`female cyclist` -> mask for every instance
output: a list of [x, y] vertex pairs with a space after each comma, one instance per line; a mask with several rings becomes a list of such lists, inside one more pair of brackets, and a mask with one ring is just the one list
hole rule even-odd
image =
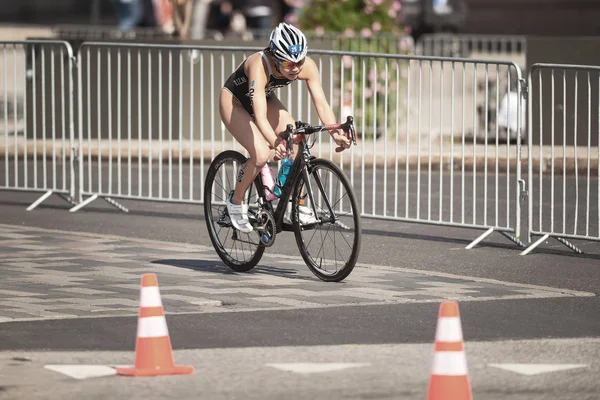
[[[294, 119], [273, 92], [277, 88], [286, 86], [297, 80], [305, 81], [319, 117], [323, 124], [336, 124], [336, 118], [326, 99], [320, 80], [318, 68], [313, 60], [306, 56], [308, 50], [305, 35], [297, 28], [286, 23], [280, 23], [271, 33], [268, 47], [244, 60], [227, 80], [221, 90], [219, 108], [222, 121], [227, 129], [248, 152], [250, 157], [241, 168], [234, 194], [227, 199], [227, 208], [233, 226], [242, 232], [252, 232], [252, 227], [247, 218], [248, 205], [243, 203], [244, 194], [262, 168], [270, 158], [272, 148], [276, 159], [283, 159], [286, 155], [286, 147], [277, 133], [285, 131], [287, 125], [295, 123]], [[349, 148], [351, 141], [337, 130], [331, 130], [330, 134], [338, 147]]]

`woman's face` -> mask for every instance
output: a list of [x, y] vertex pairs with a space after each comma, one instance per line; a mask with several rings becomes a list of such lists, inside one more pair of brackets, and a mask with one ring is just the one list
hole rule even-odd
[[301, 71], [302, 71], [305, 60], [304, 58], [298, 62], [282, 61], [275, 59], [275, 62], [279, 65], [279, 69], [284, 77], [290, 80], [295, 80], [298, 76]]

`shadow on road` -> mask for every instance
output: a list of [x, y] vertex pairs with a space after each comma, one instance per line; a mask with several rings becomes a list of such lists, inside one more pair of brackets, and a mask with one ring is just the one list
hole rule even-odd
[[[187, 220], [194, 219], [200, 221], [204, 221], [203, 211], [201, 206], [198, 214], [192, 213], [181, 213], [173, 211], [162, 211], [129, 209], [128, 213], [123, 212], [104, 204], [103, 207], [93, 206], [89, 206], [76, 213], [95, 213], [115, 215], [126, 215], [162, 218], [181, 220]], [[452, 243], [466, 247], [476, 236], [474, 235], [472, 239], [464, 239], [453, 237], [442, 236], [425, 233], [403, 232], [387, 230], [363, 228], [362, 233], [366, 235], [385, 237], [392, 237], [401, 239], [431, 241], [437, 242]], [[528, 257], [536, 256], [534, 254], [542, 254], [564, 256], [586, 259], [600, 260], [600, 254], [591, 254], [587, 253], [579, 254], [565, 248], [558, 247], [546, 248], [542, 246], [534, 250]], [[521, 248], [506, 239], [507, 243], [484, 241], [478, 244], [476, 248], [492, 248], [517, 251], [515, 252], [521, 252], [525, 248]], [[41, 204], [38, 209], [62, 210], [66, 212], [71, 206], [67, 205], [51, 204]], [[26, 202], [1, 200], [0, 205], [11, 206], [16, 206], [26, 208], [31, 204]], [[409, 225], [417, 225], [414, 223], [409, 223], [397, 222], [398, 226]], [[571, 240], [577, 246], [579, 241]], [[260, 266], [253, 269], [260, 272]], [[459, 230], [464, 228], [451, 228]], [[493, 234], [500, 237], [500, 234]], [[368, 219], [363, 218], [363, 221]], [[559, 242], [556, 241], [553, 245]]]
[[165, 259], [163, 260], [155, 260], [150, 263], [154, 264], [158, 264], [193, 270], [203, 272], [210, 272], [233, 276], [238, 275], [242, 276], [253, 275], [267, 275], [283, 277], [287, 279], [295, 279], [307, 281], [313, 281], [316, 279], [310, 275], [307, 276], [299, 275], [296, 267], [292, 266], [288, 269], [273, 266], [259, 265], [247, 272], [238, 272], [234, 271], [219, 261], [209, 260], [187, 259]]

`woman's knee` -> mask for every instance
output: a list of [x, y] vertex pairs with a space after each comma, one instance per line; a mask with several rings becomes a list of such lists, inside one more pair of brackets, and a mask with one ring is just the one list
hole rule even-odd
[[266, 146], [263, 147], [265, 148], [261, 147], [260, 149], [256, 149], [255, 156], [256, 157], [250, 157], [254, 159], [255, 164], [258, 168], [262, 168], [269, 160], [270, 154], [270, 149]]

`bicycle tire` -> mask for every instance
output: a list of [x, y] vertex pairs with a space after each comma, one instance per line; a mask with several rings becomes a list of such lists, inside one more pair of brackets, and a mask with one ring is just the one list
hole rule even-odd
[[[246, 157], [237, 151], [229, 150], [221, 153], [212, 161], [206, 176], [204, 191], [204, 211], [209, 236], [214, 248], [221, 259], [228, 267], [237, 272], [246, 272], [255, 267], [260, 260], [265, 250], [264, 246], [260, 244], [260, 238], [258, 232], [242, 233], [236, 230], [227, 221], [229, 217], [226, 210], [226, 198], [235, 187], [237, 173], [239, 166], [246, 161]], [[258, 179], [253, 182], [247, 192], [245, 200], [248, 205], [257, 198]]]
[[[323, 281], [334, 282], [342, 281], [351, 273], [355, 266], [359, 256], [362, 238], [360, 215], [355, 194], [347, 177], [339, 167], [328, 160], [317, 159], [312, 161], [308, 174], [313, 195], [320, 223], [304, 226], [299, 221], [299, 207], [301, 198], [307, 199], [304, 188], [306, 184], [304, 174], [300, 178], [296, 185], [292, 202], [292, 222], [298, 248], [303, 259], [313, 274]], [[346, 246], [350, 251], [349, 256], [340, 268], [333, 272], [325, 271], [323, 267], [324, 263], [333, 263], [337, 267], [337, 258], [347, 252]], [[333, 252], [333, 260], [327, 260], [324, 248], [328, 243], [336, 246], [337, 238], [342, 249], [335, 248]], [[325, 199], [329, 201], [334, 211], [334, 216], [329, 211]], [[331, 177], [340, 181], [334, 185], [328, 182]], [[318, 188], [317, 179], [321, 180], [323, 186]], [[348, 241], [349, 234], [353, 234], [353, 239]], [[325, 193], [328, 188], [330, 193]]]

